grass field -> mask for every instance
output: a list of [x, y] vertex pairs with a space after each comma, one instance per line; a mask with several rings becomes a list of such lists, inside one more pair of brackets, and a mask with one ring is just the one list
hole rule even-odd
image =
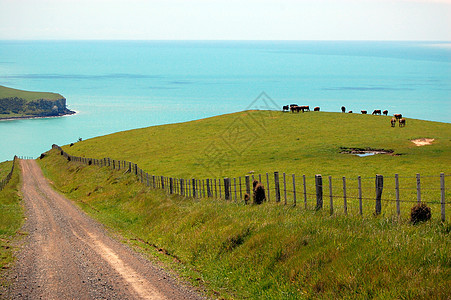
[[[340, 215], [329, 216], [327, 211], [306, 210], [269, 202], [259, 206], [244, 205], [240, 202], [206, 199], [195, 200], [174, 195], [170, 196], [161, 190], [150, 190], [139, 183], [132, 174], [66, 161], [55, 149], [49, 155], [38, 162], [58, 190], [75, 200], [84, 210], [111, 228], [121, 233], [129, 242], [147, 254], [160, 260], [196, 285], [206, 289], [208, 294], [214, 298], [237, 299], [365, 299], [369, 298], [386, 299], [447, 299], [451, 293], [451, 255], [450, 224], [434, 220], [416, 226], [411, 224], [407, 220], [381, 216], [347, 217]], [[77, 144], [78, 151], [85, 150], [87, 155], [96, 156], [96, 144], [106, 146], [106, 141], [101, 138]], [[150, 134], [154, 131], [171, 132], [168, 127], [148, 129], [149, 139], [158, 139]], [[431, 130], [430, 136], [437, 138], [439, 145], [450, 141], [440, 141], [443, 132]], [[140, 143], [134, 143], [123, 155], [132, 155], [132, 151], [138, 151]], [[117, 145], [111, 148], [119, 157], [122, 144]], [[415, 150], [408, 151], [408, 138], [402, 151], [415, 155]], [[339, 155], [332, 151], [322, 157]], [[133, 133], [145, 136], [144, 129]], [[176, 152], [169, 143], [167, 151]], [[180, 163], [181, 172], [186, 172], [185, 166]], [[157, 158], [149, 156], [156, 165]], [[254, 162], [253, 167], [259, 168], [259, 164]], [[172, 140], [164, 135], [162, 140]], [[135, 156], [145, 162], [146, 158]], [[179, 139], [177, 145], [184, 145]], [[123, 133], [115, 136], [125, 137]], [[112, 139], [115, 135], [104, 138]], [[166, 163], [160, 166], [170, 166]]]
[[[375, 198], [375, 174], [384, 174], [383, 211], [396, 214], [394, 173], [399, 173], [402, 200], [401, 213], [407, 218], [412, 204], [417, 200], [416, 173], [421, 173], [421, 195], [423, 201], [429, 202], [436, 218], [440, 215], [440, 172], [447, 174], [446, 198], [451, 199], [449, 185], [451, 170], [451, 124], [409, 119], [405, 128], [390, 127], [390, 117], [354, 114], [314, 112], [296, 114], [264, 111], [248, 111], [185, 123], [152, 127], [117, 133], [80, 142], [71, 147], [62, 147], [71, 155], [99, 158], [108, 157], [114, 159], [131, 161], [150, 174], [184, 178], [206, 178], [235, 177], [247, 175], [252, 171], [254, 175], [263, 174], [263, 182], [266, 183], [265, 172], [270, 173], [271, 182], [274, 171], [285, 172], [289, 181], [287, 196], [289, 204], [293, 201], [291, 174], [296, 174], [298, 204], [303, 201], [302, 188], [302, 175], [306, 175], [307, 180], [308, 206], [314, 207], [315, 188], [314, 181], [315, 174], [322, 174], [325, 193], [325, 208], [328, 209], [328, 176], [331, 175], [336, 212], [343, 212], [343, 175], [347, 178], [348, 214], [357, 214], [359, 209], [357, 175], [362, 177], [363, 198]], [[380, 154], [364, 157], [341, 153], [343, 148], [367, 148], [393, 150], [392, 154]], [[434, 139], [431, 145], [418, 147], [410, 141], [419, 138], [429, 138]], [[375, 203], [367, 199], [363, 206], [367, 213], [373, 213]], [[269, 192], [274, 196], [274, 189]]]
[[7, 161], [0, 163], [0, 180], [4, 179], [6, 176], [10, 171], [12, 167], [13, 161]]
[[63, 98], [65, 98], [61, 95], [56, 93], [41, 92], [27, 91], [16, 89], [10, 88], [3, 86], [0, 85], [0, 99], [3, 98], [17, 97], [25, 100], [29, 102], [35, 100], [43, 99], [50, 100], [57, 100]]
[[[18, 163], [16, 163], [15, 170], [11, 179], [4, 189], [0, 193], [0, 275], [9, 267], [9, 264], [14, 260], [12, 243], [16, 236], [23, 222], [23, 212], [21, 204], [21, 198], [19, 194], [20, 184], [20, 168]], [[6, 173], [10, 171], [12, 162], [4, 162], [0, 164], [0, 170], [7, 170]], [[4, 284], [3, 283], [0, 276], [0, 284]], [[1, 171], [0, 174], [4, 174]]]

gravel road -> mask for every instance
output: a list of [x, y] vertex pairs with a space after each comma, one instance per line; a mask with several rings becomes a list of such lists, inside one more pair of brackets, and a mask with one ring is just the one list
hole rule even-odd
[[0, 293], [0, 298], [13, 299], [202, 299], [199, 295], [185, 286], [143, 257], [109, 236], [101, 225], [87, 216], [69, 200], [52, 189], [35, 160], [22, 160], [23, 183], [22, 188], [27, 217], [24, 229], [29, 233], [18, 256], [18, 260], [10, 274], [11, 285], [7, 290]]

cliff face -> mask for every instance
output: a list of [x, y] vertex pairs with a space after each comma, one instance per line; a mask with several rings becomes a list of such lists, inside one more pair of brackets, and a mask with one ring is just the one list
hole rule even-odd
[[66, 108], [66, 99], [64, 98], [54, 100], [40, 99], [31, 101], [27, 101], [21, 98], [15, 97], [10, 97], [6, 98], [0, 98], [0, 118], [4, 117], [8, 117], [9, 114], [13, 114], [16, 116], [24, 116], [22, 117], [30, 116], [34, 117], [43, 116], [58, 116], [70, 114], [75, 113]]

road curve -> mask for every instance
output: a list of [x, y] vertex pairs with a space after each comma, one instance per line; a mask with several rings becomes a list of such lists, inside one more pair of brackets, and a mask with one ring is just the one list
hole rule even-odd
[[35, 160], [21, 160], [23, 177], [22, 192], [26, 209], [27, 218], [24, 230], [29, 233], [11, 274], [11, 284], [4, 296], [10, 299], [201, 299], [199, 295], [179, 283], [143, 257], [107, 235], [102, 226], [87, 216], [69, 200], [52, 189]]

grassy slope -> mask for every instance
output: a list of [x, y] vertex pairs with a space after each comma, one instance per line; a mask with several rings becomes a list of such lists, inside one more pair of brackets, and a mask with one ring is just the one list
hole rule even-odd
[[[0, 275], [13, 260], [13, 249], [11, 245], [13, 240], [22, 224], [23, 220], [23, 214], [22, 207], [20, 203], [21, 198], [19, 194], [20, 184], [20, 165], [17, 163], [11, 179], [8, 184], [0, 193]], [[7, 162], [5, 163], [0, 163], [0, 169], [6, 169], [10, 170], [11, 166], [11, 162]], [[1, 279], [0, 284], [2, 284]]]
[[0, 180], [4, 179], [6, 176], [10, 171], [12, 167], [12, 161], [5, 161], [0, 163]]
[[[87, 140], [64, 149], [74, 155], [98, 158], [109, 157], [116, 159], [132, 161], [139, 164], [141, 168], [152, 174], [186, 178], [193, 176], [200, 178], [227, 176], [242, 176], [253, 170], [256, 174], [276, 171], [312, 176], [316, 174], [353, 177], [360, 175], [364, 177], [373, 176], [377, 173], [392, 176], [396, 173], [405, 176], [413, 176], [417, 173], [432, 175], [451, 171], [451, 124], [408, 119], [406, 128], [390, 128], [390, 117], [369, 115], [316, 112], [295, 114], [276, 112], [257, 112], [253, 111], [226, 115], [186, 123], [152, 127], [117, 133]], [[366, 147], [392, 149], [401, 156], [379, 155], [362, 158], [352, 155], [340, 154], [340, 147]], [[434, 145], [417, 147], [409, 140], [422, 137], [435, 138]]]
[[[451, 254], [450, 225], [434, 221], [416, 226], [389, 218], [328, 216], [326, 212], [317, 212], [269, 203], [256, 207], [225, 201], [184, 199], [177, 196], [169, 196], [159, 190], [149, 190], [137, 183], [134, 177], [121, 171], [82, 165], [64, 160], [56, 151], [52, 150], [51, 155], [39, 161], [45, 173], [54, 183], [57, 188], [75, 201], [96, 218], [119, 231], [130, 239], [142, 239], [156, 248], [138, 244], [148, 253], [158, 256], [194, 282], [205, 284], [213, 298], [294, 299], [380, 298], [445, 299], [451, 294]], [[77, 146], [96, 151], [88, 141]], [[169, 133], [168, 127], [148, 129], [148, 131], [162, 130]], [[141, 130], [131, 133], [145, 135]], [[124, 154], [131, 155], [133, 147]], [[431, 136], [440, 136], [438, 131]]]
[[50, 100], [56, 100], [64, 98], [62, 95], [56, 93], [40, 92], [26, 91], [17, 89], [9, 88], [4, 86], [0, 86], [0, 98], [5, 98], [16, 97], [21, 98], [29, 102], [35, 100], [43, 99]]

